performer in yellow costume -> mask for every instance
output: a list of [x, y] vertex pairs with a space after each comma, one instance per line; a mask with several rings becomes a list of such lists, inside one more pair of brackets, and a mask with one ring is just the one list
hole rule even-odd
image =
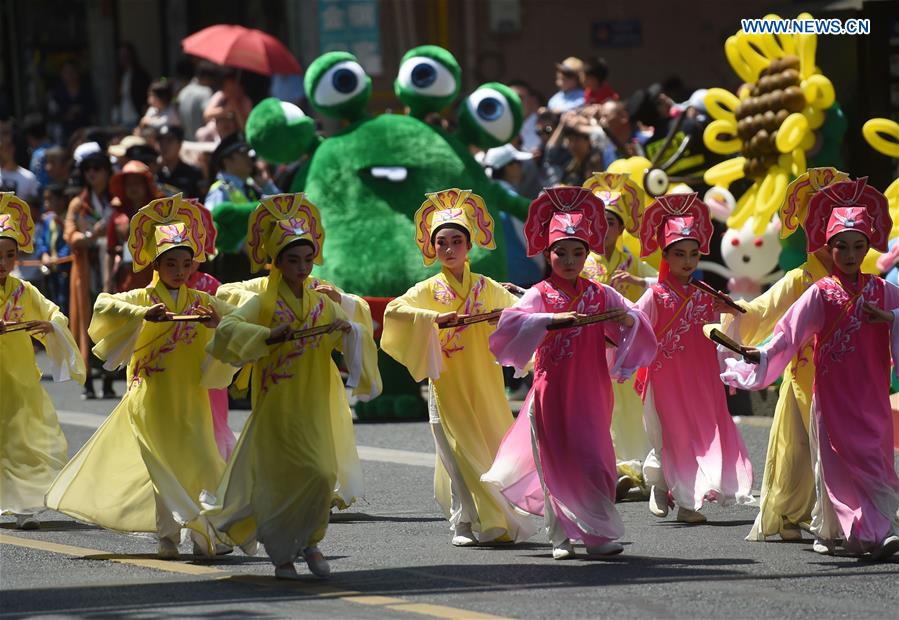
[[[604, 242], [604, 254], [590, 252], [581, 275], [600, 284], [612, 286], [631, 302], [637, 302], [649, 285], [657, 281], [657, 271], [647, 263], [635, 257], [623, 246], [619, 249], [619, 239], [624, 232], [637, 234], [644, 201], [644, 191], [626, 174], [605, 172], [593, 174], [582, 186], [589, 189], [605, 203], [605, 214], [608, 227]], [[651, 449], [643, 423], [643, 402], [634, 387], [634, 376], [622, 383], [612, 382], [614, 400], [611, 429], [619, 477], [615, 495], [619, 501], [625, 498], [629, 489], [635, 486], [643, 487], [642, 462]]]
[[[778, 534], [785, 540], [797, 540], [801, 538], [800, 526], [808, 528], [815, 501], [815, 485], [808, 431], [814, 373], [813, 342], [809, 341], [793, 359], [783, 377], [769, 439], [760, 499], [760, 511], [746, 540], [763, 542], [767, 537]], [[744, 314], [725, 315], [722, 325], [725, 333], [748, 346], [757, 346], [771, 336], [775, 326], [787, 311], [813, 283], [829, 274], [833, 262], [825, 248], [808, 255], [805, 263], [787, 273], [763, 294], [749, 302], [737, 301], [748, 311]], [[823, 187], [847, 178], [846, 174], [831, 168], [813, 168], [796, 178], [789, 186], [779, 213], [782, 226], [781, 234], [784, 238], [797, 230], [804, 220], [808, 203], [812, 196]]]
[[[194, 553], [214, 554], [216, 535], [201, 513], [201, 494], [214, 489], [226, 467], [216, 446], [207, 388], [227, 386], [235, 369], [208, 359], [205, 348], [221, 315], [232, 311], [232, 307], [202, 292], [185, 287], [193, 260], [204, 261], [204, 231], [199, 207], [177, 196], [152, 201], [133, 216], [128, 243], [136, 272], [153, 265], [154, 273], [150, 286], [123, 293], [99, 295], [88, 332], [96, 345], [93, 350], [110, 370], [127, 363], [127, 390], [120, 404], [60, 474], [47, 493], [46, 506], [85, 521], [123, 532], [155, 532], [159, 538], [159, 556], [164, 559], [177, 559], [181, 528], [189, 528], [194, 541]], [[198, 317], [202, 320], [171, 320], [175, 317]]]
[[19, 252], [33, 252], [34, 228], [29, 206], [11, 193], [0, 193], [0, 396], [0, 514], [16, 514], [16, 527], [32, 530], [40, 525], [34, 514], [44, 508], [44, 494], [67, 460], [67, 445], [50, 398], [41, 385], [41, 372], [36, 363], [32, 337], [44, 344], [55, 381], [63, 381], [73, 378], [83, 384], [85, 377], [85, 366], [69, 329], [66, 317], [32, 285], [11, 275]]
[[494, 487], [479, 480], [490, 468], [500, 444], [513, 419], [505, 394], [501, 369], [488, 347], [488, 339], [495, 327], [487, 321], [441, 329], [437, 327], [462, 317], [481, 314], [512, 306], [518, 299], [492, 279], [470, 272], [468, 253], [473, 243], [487, 250], [495, 248], [493, 221], [481, 197], [468, 190], [450, 189], [430, 194], [415, 215], [416, 240], [428, 266], [440, 259], [441, 271], [390, 302], [386, 308], [381, 348], [404, 366], [417, 382], [429, 378], [429, 417], [436, 446], [435, 497], [453, 528], [452, 545], [466, 546], [493, 541], [506, 542], [525, 540], [536, 531]]
[[[329, 566], [318, 546], [326, 532], [332, 495], [336, 485], [338, 465], [332, 424], [334, 403], [342, 402], [331, 393], [345, 388], [333, 384], [331, 351], [338, 349], [344, 354], [349, 370], [348, 387], [370, 391], [373, 379], [363, 376], [363, 349], [375, 346], [362, 327], [348, 320], [347, 314], [327, 296], [305, 285], [314, 263], [321, 264], [324, 234], [317, 209], [301, 193], [274, 195], [263, 200], [249, 218], [247, 246], [253, 268], [259, 270], [270, 260], [273, 266], [261, 292], [223, 320], [208, 348], [216, 358], [235, 364], [252, 364], [251, 394], [253, 411], [234, 451], [217, 492], [205, 514], [236, 543], [245, 548], [256, 540], [262, 542], [279, 578], [297, 579], [294, 561], [302, 554], [313, 574], [323, 578], [331, 575]], [[318, 333], [302, 336], [298, 331], [319, 327]]]
[[[332, 416], [331, 422], [337, 461], [337, 480], [331, 504], [339, 510], [345, 510], [364, 494], [362, 469], [356, 446], [352, 414], [340, 372], [333, 360], [330, 375], [330, 393], [332, 400], [329, 409]], [[373, 340], [373, 326], [368, 303], [361, 297], [346, 293], [327, 281], [311, 276], [306, 279], [306, 288], [326, 295], [342, 308], [351, 321], [359, 325], [367, 336], [363, 341], [363, 370], [360, 382], [352, 392], [358, 400], [367, 401], [380, 395], [382, 385], [377, 363], [377, 350]], [[217, 297], [231, 304], [240, 307], [255, 296], [264, 292], [268, 281], [267, 276], [250, 280], [222, 285], [217, 292]], [[237, 382], [249, 384], [249, 370], [248, 366]]]

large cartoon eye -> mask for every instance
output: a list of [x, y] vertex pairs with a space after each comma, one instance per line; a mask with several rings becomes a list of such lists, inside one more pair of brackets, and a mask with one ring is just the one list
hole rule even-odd
[[667, 173], [660, 168], [651, 168], [646, 174], [644, 178], [644, 186], [647, 192], [653, 196], [660, 196], [665, 194], [669, 186], [669, 179]]
[[436, 97], [454, 96], [457, 88], [457, 80], [448, 69], [439, 62], [431, 58], [423, 56], [415, 56], [403, 62], [398, 72], [397, 81], [400, 88], [407, 89], [417, 94]]
[[465, 104], [469, 112], [480, 128], [502, 143], [508, 142], [514, 135], [515, 120], [508, 99], [498, 90], [488, 87], [481, 87], [468, 97]]
[[363, 68], [355, 61], [344, 61], [336, 64], [324, 73], [318, 83], [312, 96], [316, 105], [321, 106], [333, 106], [345, 103], [364, 90], [367, 83], [367, 77]]

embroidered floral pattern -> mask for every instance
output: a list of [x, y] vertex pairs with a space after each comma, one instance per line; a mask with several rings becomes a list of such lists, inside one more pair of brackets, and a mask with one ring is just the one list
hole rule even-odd
[[24, 284], [20, 282], [16, 288], [11, 294], [5, 304], [2, 319], [5, 322], [21, 322], [24, 316], [24, 308], [20, 303], [25, 290]]
[[[464, 325], [459, 327], [440, 330], [441, 349], [444, 356], [448, 359], [454, 354], [464, 350], [462, 343], [462, 335], [470, 326]], [[471, 290], [463, 306], [459, 311], [460, 314], [475, 314], [488, 311], [480, 299], [487, 283], [483, 277], [478, 277], [472, 285]], [[438, 280], [437, 283], [446, 288], [457, 298], [456, 294], [444, 281]], [[435, 300], [439, 293], [435, 292]]]
[[[260, 378], [260, 395], [266, 394], [271, 387], [294, 377], [295, 373], [293, 366], [296, 359], [303, 355], [306, 350], [318, 348], [324, 335], [319, 335], [301, 339], [289, 341], [282, 344], [277, 348], [275, 353], [267, 358], [263, 363]], [[300, 320], [287, 303], [278, 298], [272, 321], [272, 328], [283, 324], [296, 325]], [[315, 326], [322, 314], [325, 306], [324, 297], [321, 297], [310, 312], [306, 321], [295, 329], [307, 329]]]
[[[588, 283], [588, 288], [581, 297], [574, 309], [570, 308], [571, 298], [562, 291], [555, 288], [548, 281], [537, 284], [543, 296], [544, 303], [548, 312], [564, 312], [572, 310], [582, 314], [595, 314], [602, 311], [604, 304], [604, 293], [601, 287], [592, 282]], [[574, 328], [560, 330], [547, 336], [538, 348], [535, 366], [535, 374], [542, 375], [550, 368], [558, 365], [567, 359], [573, 357], [572, 344], [582, 333], [585, 327]]]
[[451, 286], [439, 278], [434, 280], [434, 288], [433, 299], [439, 303], [446, 305], [451, 305], [456, 300], [458, 296]]
[[849, 293], [832, 278], [828, 277], [818, 281], [818, 287], [825, 302], [831, 306], [831, 311], [826, 314], [835, 317], [839, 322], [829, 336], [825, 335], [826, 341], [820, 342], [817, 350], [816, 363], [823, 375], [828, 373], [832, 364], [841, 364], [846, 355], [856, 351], [852, 337], [863, 326], [862, 309], [864, 302], [880, 307], [879, 298], [876, 288], [876, 278], [868, 277], [861, 294], [852, 303], [852, 307], [844, 312], [844, 308], [852, 299]]
[[[697, 327], [701, 329], [703, 325], [714, 320], [711, 310], [710, 296], [693, 288], [682, 312], [666, 330], [664, 334], [657, 334], [658, 344], [658, 351], [652, 369], [656, 371], [662, 368], [666, 360], [672, 359], [675, 354], [684, 350], [682, 339], [690, 330]], [[658, 311], [660, 325], [671, 319], [666, 315], [680, 307], [683, 299], [665, 283], [659, 283], [652, 286], [656, 304], [662, 308]]]
[[[130, 390], [140, 385], [144, 380], [167, 370], [164, 364], [164, 359], [166, 355], [174, 351], [179, 344], [190, 345], [194, 340], [197, 334], [197, 324], [192, 322], [178, 322], [172, 324], [166, 339], [159, 347], [153, 348], [147, 353], [136, 360], [132, 368], [131, 377], [128, 389]], [[201, 304], [201, 297], [196, 294], [194, 299], [184, 310], [184, 314], [192, 314]], [[150, 294], [150, 306], [163, 302], [157, 295]]]

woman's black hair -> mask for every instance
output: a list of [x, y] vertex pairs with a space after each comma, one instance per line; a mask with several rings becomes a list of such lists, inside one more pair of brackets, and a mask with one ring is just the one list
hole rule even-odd
[[193, 258], [195, 254], [192, 248], [186, 246], [180, 245], [168, 249], [157, 255], [156, 259], [157, 261], [163, 257], [166, 254], [171, 251], [180, 249], [189, 252], [192, 258]]
[[573, 237], [568, 237], [566, 238], [560, 239], [554, 242], [548, 247], [546, 251], [552, 251], [553, 247], [562, 241], [568, 240], [572, 240], [580, 242], [584, 247], [588, 255], [590, 253], [590, 249], [589, 244], [585, 241], [581, 239]]
[[310, 240], [306, 239], [298, 239], [289, 243], [283, 248], [279, 251], [275, 259], [275, 264], [279, 263], [282, 256], [286, 251], [296, 246], [305, 245], [309, 247], [314, 251], [315, 246]]
[[438, 226], [432, 231], [430, 239], [432, 245], [436, 245], [435, 241], [437, 233], [442, 229], [446, 228], [456, 230], [464, 234], [468, 244], [471, 245], [471, 239], [470, 232], [466, 228], [459, 224], [451, 223], [446, 223]]
[[606, 209], [605, 212], [614, 216], [618, 222], [619, 224], [619, 228], [623, 230], [624, 228], [624, 222], [622, 217], [618, 214], [613, 211]]

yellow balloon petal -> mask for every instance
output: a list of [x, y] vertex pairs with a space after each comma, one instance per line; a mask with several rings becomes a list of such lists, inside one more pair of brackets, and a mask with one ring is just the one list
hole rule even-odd
[[808, 131], [803, 137], [800, 146], [805, 152], [813, 148], [816, 142], [816, 134], [812, 131]]
[[823, 125], [825, 118], [825, 112], [820, 109], [812, 107], [807, 107], [802, 114], [806, 117], [809, 128], [814, 130], [818, 129]]
[[833, 105], [835, 98], [835, 91], [832, 83], [826, 76], [819, 74], [815, 74], [810, 76], [802, 82], [802, 87], [807, 103], [811, 106], [822, 110], [826, 109]]
[[815, 71], [816, 35], [810, 34], [801, 34], [796, 36], [797, 48], [797, 54], [800, 60], [800, 75], [801, 79], [805, 79], [812, 75]]
[[772, 217], [777, 211], [784, 198], [788, 180], [788, 173], [778, 166], [773, 166], [761, 183], [756, 200], [755, 210], [756, 220], [754, 234], [761, 235], [765, 230]]
[[729, 155], [739, 152], [742, 146], [742, 142], [736, 135], [736, 127], [732, 122], [725, 120], [713, 120], [705, 129], [703, 135], [703, 140], [707, 148], [716, 154]]
[[[867, 121], [864, 125], [862, 129], [863, 136], [870, 146], [880, 153], [893, 158], [899, 158], [899, 124], [889, 119], [883, 118], [875, 118]], [[892, 138], [892, 140], [886, 138]]]
[[792, 164], [789, 170], [791, 175], [795, 177], [799, 176], [807, 170], [807, 162], [804, 149], [800, 148], [794, 149], [792, 153]]
[[746, 157], [736, 157], [719, 163], [706, 170], [703, 177], [706, 184], [710, 186], [717, 185], [726, 188], [734, 181], [744, 177], [744, 173], [743, 168], [746, 161]]
[[738, 47], [738, 35], [731, 35], [725, 42], [725, 54], [729, 63], [739, 78], [745, 82], [755, 82], [758, 73], [753, 71], [752, 67], [745, 61]]
[[759, 183], [754, 183], [737, 201], [736, 205], [731, 215], [726, 222], [728, 227], [734, 229], [740, 229], [743, 225], [753, 214], [755, 207], [755, 202], [759, 187]]
[[740, 55], [752, 71], [753, 77], [751, 81], [756, 81], [761, 71], [767, 67], [770, 62], [753, 43], [752, 39], [748, 36], [737, 36], [737, 49]]
[[809, 131], [809, 123], [807, 118], [801, 113], [792, 113], [786, 118], [777, 131], [776, 138], [776, 145], [779, 151], [783, 153], [790, 153], [799, 146], [803, 137]]
[[735, 114], [737, 108], [740, 104], [740, 100], [732, 93], [724, 89], [715, 87], [708, 89], [704, 102], [708, 113], [713, 119], [729, 121], [735, 128], [736, 118]]

